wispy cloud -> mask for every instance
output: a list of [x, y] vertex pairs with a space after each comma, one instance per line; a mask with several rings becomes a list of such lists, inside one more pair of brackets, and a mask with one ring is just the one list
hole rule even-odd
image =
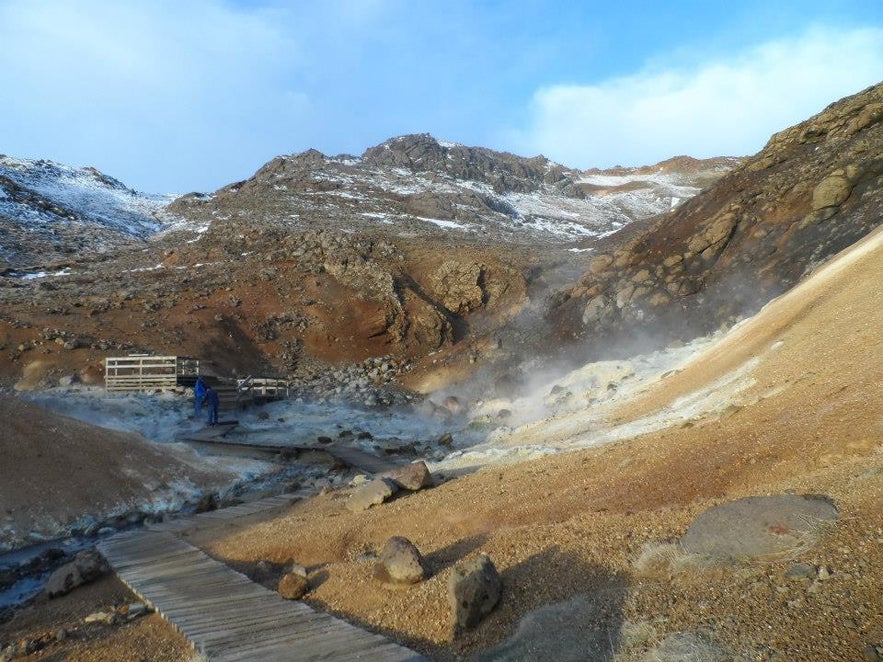
[[879, 82], [883, 74], [883, 29], [835, 30], [816, 28], [795, 37], [763, 44], [740, 53], [719, 56], [688, 66], [682, 64], [666, 67], [657, 63], [638, 73], [589, 85], [553, 85], [537, 90], [533, 97], [525, 126], [507, 133], [519, 152], [530, 154], [542, 153], [555, 160], [575, 166], [647, 165], [681, 153], [698, 157], [753, 154], [761, 148], [772, 133], [811, 116], [832, 101]]

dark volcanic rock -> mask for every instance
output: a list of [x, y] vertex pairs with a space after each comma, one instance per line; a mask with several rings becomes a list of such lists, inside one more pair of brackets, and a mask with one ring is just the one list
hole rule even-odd
[[50, 575], [46, 582], [45, 591], [50, 598], [61, 596], [84, 584], [94, 581], [109, 572], [110, 568], [106, 560], [95, 550], [79, 552], [73, 561], [64, 565]]
[[384, 477], [390, 479], [397, 485], [404, 489], [411, 491], [418, 491], [424, 488], [433, 486], [434, 483], [432, 475], [424, 461], [421, 460], [398, 468], [385, 474]]
[[386, 542], [380, 556], [379, 563], [375, 566], [374, 575], [379, 581], [391, 584], [414, 584], [423, 580], [425, 573], [422, 556], [416, 546], [408, 539], [395, 535]]
[[487, 555], [482, 554], [475, 560], [454, 568], [448, 582], [448, 598], [454, 620], [455, 631], [472, 628], [479, 624], [496, 606], [500, 599], [502, 591], [502, 581], [493, 563]]

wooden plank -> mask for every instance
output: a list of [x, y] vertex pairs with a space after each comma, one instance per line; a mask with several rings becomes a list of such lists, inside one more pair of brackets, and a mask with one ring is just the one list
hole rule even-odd
[[[305, 604], [283, 600], [278, 594], [251, 582], [243, 575], [214, 560], [168, 531], [142, 531], [119, 534], [100, 542], [99, 548], [126, 584], [189, 638], [194, 645], [213, 660], [224, 662], [236, 660], [323, 660], [356, 659], [400, 662], [423, 659], [414, 652], [377, 634], [368, 632], [330, 615], [315, 611]], [[292, 503], [288, 497], [272, 497], [264, 507], [275, 507]]]

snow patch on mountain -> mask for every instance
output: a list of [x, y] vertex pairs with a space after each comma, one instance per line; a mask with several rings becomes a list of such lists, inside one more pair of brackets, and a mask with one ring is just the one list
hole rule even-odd
[[33, 226], [66, 221], [93, 224], [131, 236], [145, 238], [164, 227], [163, 210], [177, 196], [171, 195], [150, 195], [136, 192], [115, 179], [104, 174], [93, 168], [76, 168], [44, 160], [29, 160], [0, 156], [0, 216]]

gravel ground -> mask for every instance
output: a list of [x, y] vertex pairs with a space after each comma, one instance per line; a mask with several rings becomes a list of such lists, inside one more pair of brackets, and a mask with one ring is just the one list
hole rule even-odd
[[[883, 297], [878, 276], [883, 255], [873, 236], [870, 247], [834, 264], [711, 347], [702, 357], [610, 414], [610, 426], [625, 425], [658, 411], [677, 409], [681, 398], [752, 362], [743, 384], [704, 415], [695, 412], [666, 428], [635, 438], [513, 465], [491, 466], [358, 514], [345, 509], [349, 489], [337, 489], [296, 505], [274, 521], [243, 520], [235, 530], [206, 526], [189, 533], [189, 540], [246, 572], [262, 560], [306, 566], [312, 588], [305, 601], [387, 635], [441, 661], [467, 658], [507, 641], [527, 615], [536, 622], [558, 613], [570, 632], [581, 631], [583, 639], [570, 649], [574, 660], [592, 650], [600, 660], [876, 660], [883, 638], [880, 598], [883, 583], [883, 393], [878, 386], [883, 363], [878, 330], [883, 322]], [[685, 554], [677, 543], [695, 516], [711, 507], [742, 496], [785, 493], [828, 495], [841, 511], [838, 522], [822, 527], [817, 537], [778, 557], [719, 563]], [[454, 564], [486, 552], [503, 576], [502, 603], [478, 627], [454, 637], [445, 584]], [[427, 560], [429, 579], [407, 589], [389, 590], [372, 579], [372, 564], [387, 538], [402, 535], [415, 543]], [[93, 640], [85, 659], [107, 659], [119, 642], [111, 635]], [[0, 631], [0, 637], [41, 628], [38, 615], [26, 623], [19, 616]], [[155, 631], [157, 650], [176, 635], [167, 628]], [[37, 660], [66, 653], [61, 642]], [[550, 659], [539, 644], [531, 658]], [[560, 609], [535, 610], [567, 601]], [[179, 651], [164, 659], [183, 659]]]

